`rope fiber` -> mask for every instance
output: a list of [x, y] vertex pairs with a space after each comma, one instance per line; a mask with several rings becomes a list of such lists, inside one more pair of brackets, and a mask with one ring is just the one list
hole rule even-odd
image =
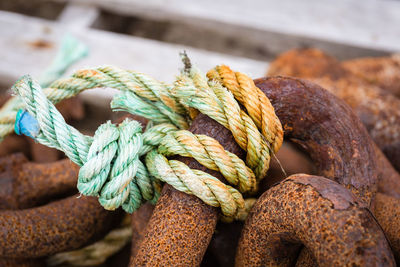
[[[245, 202], [241, 193], [251, 194], [256, 192], [259, 181], [264, 178], [268, 169], [271, 156], [279, 150], [283, 140], [283, 130], [271, 104], [266, 96], [256, 87], [251, 79], [244, 74], [230, 70], [228, 66], [218, 66], [205, 75], [192, 65], [186, 54], [182, 55], [185, 67], [172, 86], [164, 84], [144, 74], [108, 66], [78, 71], [68, 78], [55, 81], [49, 87], [42, 90], [39, 84], [29, 76], [23, 76], [13, 87], [13, 91], [21, 98], [27, 113], [21, 114], [15, 124], [16, 132], [29, 135], [39, 143], [61, 150], [75, 163], [81, 166], [78, 179], [78, 189], [82, 195], [98, 196], [100, 204], [105, 208], [111, 210], [121, 207], [128, 212], [133, 212], [145, 201], [158, 198], [160, 182], [166, 182], [178, 190], [195, 195], [211, 206], [220, 207], [225, 219], [243, 218], [243, 212], [253, 200]], [[117, 126], [108, 121], [99, 127], [93, 137], [84, 135], [66, 123], [53, 104], [93, 87], [112, 87], [121, 91], [111, 101], [112, 110], [123, 110], [150, 119], [152, 127], [143, 132], [138, 122], [127, 119]], [[245, 161], [226, 150], [213, 138], [203, 135], [197, 135], [187, 131], [192, 121], [199, 112], [209, 116], [231, 131], [236, 141], [248, 154]], [[180, 161], [167, 159], [174, 154], [193, 158], [206, 167], [220, 172], [230, 185], [226, 185], [208, 173], [192, 169]]]

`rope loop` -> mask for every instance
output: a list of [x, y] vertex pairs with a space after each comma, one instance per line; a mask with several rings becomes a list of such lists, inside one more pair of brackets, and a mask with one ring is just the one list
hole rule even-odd
[[166, 156], [179, 155], [186, 157], [191, 157], [197, 160], [201, 164], [211, 170], [219, 171], [229, 183], [235, 186], [238, 186], [239, 191], [243, 193], [254, 193], [256, 189], [256, 179], [252, 170], [238, 157], [236, 155], [225, 150], [219, 142], [212, 138], [205, 135], [196, 135], [187, 130], [173, 131], [163, 138], [158, 147], [158, 152]]
[[[281, 146], [283, 139], [283, 130], [278, 118], [276, 116], [273, 108], [266, 96], [253, 84], [254, 86], [241, 87], [239, 84], [241, 95], [236, 96], [238, 101], [247, 105], [250, 115], [241, 109], [232, 92], [231, 87], [228, 83], [222, 83], [217, 79], [213, 79], [214, 76], [210, 76], [212, 79], [207, 80], [198, 69], [190, 65], [183, 72], [177, 79], [173, 92], [174, 96], [179, 99], [183, 104], [196, 109], [217, 121], [231, 131], [238, 145], [247, 152], [246, 163], [254, 172], [258, 181], [264, 178], [269, 167], [270, 158]], [[256, 94], [262, 103], [268, 103], [265, 105], [258, 104], [259, 113], [254, 113], [254, 108], [250, 109], [251, 98], [250, 94]], [[249, 83], [250, 78], [242, 73], [241, 77]], [[271, 134], [269, 128], [273, 129], [274, 133]], [[251, 91], [246, 93], [247, 89]]]

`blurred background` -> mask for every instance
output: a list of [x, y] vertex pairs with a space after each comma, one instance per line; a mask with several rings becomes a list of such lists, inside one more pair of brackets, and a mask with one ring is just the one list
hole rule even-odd
[[[161, 80], [171, 82], [181, 66], [178, 52], [186, 50], [190, 58], [204, 71], [218, 64], [228, 64], [233, 68], [247, 73], [255, 78], [265, 75], [268, 63], [281, 53], [290, 49], [304, 47], [316, 47], [341, 60], [369, 56], [383, 56], [400, 51], [400, 0], [310, 0], [306, 1], [290, 0], [262, 0], [240, 1], [216, 0], [191, 1], [183, 0], [35, 0], [0, 0], [0, 86], [7, 89], [19, 76], [29, 73], [35, 77], [40, 75], [50, 64], [57, 53], [63, 38], [67, 33], [87, 45], [89, 52], [88, 56], [72, 65], [67, 74], [79, 68], [110, 64], [147, 73]], [[108, 97], [109, 91], [87, 93], [89, 102], [93, 98], [93, 94]]]
[[[388, 148], [398, 152], [400, 116], [398, 99], [384, 102], [370, 100], [376, 95], [364, 93], [386, 90], [400, 97], [400, 0], [249, 0], [243, 1], [225, 0], [29, 0], [0, 0], [0, 106], [10, 98], [8, 89], [21, 75], [30, 74], [44, 87], [60, 75], [66, 76], [81, 68], [111, 65], [146, 73], [164, 82], [172, 82], [182, 67], [179, 52], [186, 51], [192, 62], [204, 72], [219, 64], [227, 64], [234, 70], [246, 73], [253, 78], [265, 76], [269, 67], [273, 69], [275, 58], [288, 50], [303, 48], [318, 48], [332, 56], [333, 61], [327, 60], [318, 65], [307, 54], [298, 61], [282, 61], [280, 72], [290, 65], [292, 69], [309, 64], [302, 74], [316, 80], [324, 78], [333, 89], [342, 85], [348, 90], [367, 99], [359, 105], [363, 112], [360, 117], [369, 123], [371, 117], [379, 119], [377, 129], [394, 136], [398, 142]], [[85, 91], [77, 97], [63, 101], [57, 106], [67, 122], [85, 134], [92, 135], [99, 125], [109, 119], [119, 123], [128, 114], [123, 112], [111, 112], [109, 105], [114, 90], [107, 88]], [[9, 135], [0, 148], [0, 157], [22, 151], [32, 162], [52, 162], [65, 157], [63, 153], [43, 146], [25, 137]], [[277, 156], [283, 164], [276, 162], [271, 164], [269, 186], [286, 176], [282, 168], [289, 173], [313, 173], [314, 166], [309, 158], [296, 150], [296, 146], [287, 141]], [[234, 258], [234, 246], [227, 255], [220, 252], [218, 243], [237, 244], [217, 240], [211, 244], [202, 266], [230, 266]], [[130, 255], [129, 234], [125, 234], [125, 240], [111, 254], [97, 260], [102, 266], [126, 266]], [[344, 68], [343, 64], [351, 58], [384, 57], [382, 62], [363, 62], [365, 75], [357, 73], [362, 64], [354, 64], [351, 71]], [[223, 224], [217, 231], [237, 241], [240, 231]], [[47, 261], [54, 266], [70, 260], [72, 254], [61, 254]], [[314, 51], [317, 59], [327, 59]], [[399, 167], [398, 154], [392, 153]], [[118, 252], [105, 263], [106, 257]], [[380, 76], [383, 72], [382, 80], [371, 78]], [[376, 135], [378, 141], [386, 139]], [[319, 71], [321, 66], [326, 67], [324, 71]], [[218, 261], [221, 265], [212, 265]]]

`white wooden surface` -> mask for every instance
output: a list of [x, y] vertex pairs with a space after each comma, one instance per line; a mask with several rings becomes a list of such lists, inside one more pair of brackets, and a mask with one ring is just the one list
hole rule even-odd
[[[141, 71], [163, 81], [171, 82], [182, 66], [179, 56], [179, 52], [186, 50], [192, 61], [205, 71], [220, 63], [228, 64], [233, 68], [249, 74], [253, 77], [259, 77], [265, 74], [267, 67], [267, 63], [249, 59], [219, 54], [181, 46], [175, 45], [93, 29], [72, 27], [56, 22], [52, 22], [40, 19], [7, 12], [0, 12], [0, 83], [11, 85], [19, 77], [24, 74], [30, 74], [36, 77], [48, 66], [55, 55], [63, 35], [69, 32], [90, 47], [90, 55], [73, 66], [69, 72], [84, 67], [93, 67], [106, 64]], [[42, 48], [32, 45], [36, 42], [45, 40], [51, 46]], [[108, 90], [101, 90], [101, 96], [110, 96]], [[90, 93], [85, 97], [90, 100], [94, 93]]]
[[382, 52], [400, 52], [400, 1], [384, 0], [311, 0], [304, 1], [292, 0], [249, 0], [243, 1], [221, 0], [83, 0], [67, 0], [71, 2], [82, 3], [100, 7], [119, 14], [140, 16], [160, 20], [175, 20], [218, 31], [225, 35], [239, 35], [243, 38], [251, 38], [274, 54], [294, 47], [311, 45], [318, 46], [341, 58], [352, 57], [375, 54]]
[[[172, 21], [216, 32], [224, 36], [248, 39], [269, 51], [273, 55], [295, 47], [314, 46], [321, 48], [340, 58], [378, 55], [393, 52], [400, 52], [400, 1], [380, 0], [309, 0], [305, 1], [289, 0], [253, 0], [241, 1], [219, 0], [149, 0], [145, 1], [133, 0], [55, 0], [69, 3], [57, 21], [51, 21], [0, 11], [0, 84], [11, 85], [19, 76], [29, 73], [37, 78], [53, 59], [63, 35], [68, 32], [72, 34], [89, 46], [90, 56], [74, 65], [69, 72], [79, 68], [110, 64], [147, 73], [163, 81], [171, 81], [181, 65], [178, 53], [185, 49], [196, 64], [205, 71], [218, 64], [225, 63], [254, 77], [264, 76], [268, 64], [264, 61], [250, 59], [222, 54], [125, 35], [90, 28], [94, 21], [99, 18], [101, 8], [119, 14], [132, 15], [157, 20]], [[97, 98], [91, 92], [86, 95], [87, 99], [96, 102]], [[99, 95], [110, 97], [111, 90], [102, 90]], [[33, 45], [39, 41], [45, 41], [48, 45], [41, 47]]]
[[100, 14], [100, 10], [92, 6], [88, 5], [77, 4], [71, 3], [66, 6], [58, 18], [58, 23], [63, 24], [64, 26], [78, 30], [81, 28], [87, 28], [91, 26]]

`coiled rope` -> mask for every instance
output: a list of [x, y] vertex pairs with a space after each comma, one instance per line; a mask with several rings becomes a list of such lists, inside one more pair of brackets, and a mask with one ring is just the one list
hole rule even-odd
[[[16, 132], [24, 133], [31, 136], [40, 143], [63, 151], [72, 161], [81, 166], [78, 179], [78, 189], [83, 195], [99, 196], [99, 202], [107, 209], [115, 209], [121, 206], [128, 212], [134, 212], [144, 201], [156, 198], [159, 181], [167, 182], [178, 190], [195, 195], [211, 206], [221, 207], [223, 215], [229, 218], [235, 217], [246, 206], [241, 193], [251, 193], [256, 191], [259, 180], [264, 177], [268, 169], [270, 158], [281, 146], [283, 137], [282, 127], [269, 101], [247, 75], [232, 72], [227, 66], [216, 67], [215, 74], [208, 79], [184, 57], [185, 67], [173, 86], [161, 83], [143, 74], [112, 67], [103, 67], [78, 71], [69, 78], [56, 81], [44, 90], [28, 76], [22, 77], [12, 88], [24, 103], [27, 111], [20, 114], [15, 126]], [[126, 120], [117, 126], [108, 122], [100, 126], [93, 137], [84, 135], [66, 123], [53, 104], [65, 98], [75, 95], [84, 90], [95, 87], [110, 87], [118, 89], [122, 92], [115, 96], [111, 103], [112, 110], [124, 110], [149, 119], [154, 126], [142, 133], [140, 125], [135, 121]], [[208, 115], [231, 131], [237, 143], [247, 151], [246, 164], [234, 154], [227, 151], [214, 139], [203, 135], [195, 135], [186, 130], [198, 112]], [[191, 169], [180, 161], [166, 159], [172, 155], [180, 155], [193, 158], [208, 168], [219, 171], [231, 185], [237, 186], [238, 190], [221, 182], [216, 178], [205, 172]], [[235, 76], [237, 88], [232, 87], [223, 74], [228, 71]], [[246, 98], [251, 94], [256, 94], [255, 102]], [[222, 68], [226, 72], [218, 72], [218, 68]], [[239, 102], [247, 111], [240, 109]], [[31, 127], [32, 120], [37, 127]]]

